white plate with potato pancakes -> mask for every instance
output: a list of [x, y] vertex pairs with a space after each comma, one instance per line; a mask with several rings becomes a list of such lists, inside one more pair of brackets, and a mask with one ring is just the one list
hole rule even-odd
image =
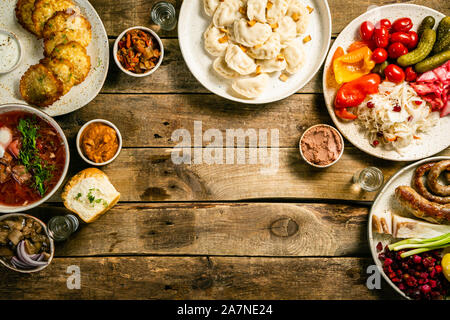
[[195, 0], [183, 2], [180, 13], [178, 27], [179, 42], [183, 57], [189, 69], [199, 82], [208, 90], [230, 100], [251, 104], [259, 104], [273, 102], [286, 98], [299, 90], [310, 81], [319, 69], [328, 50], [331, 37], [331, 17], [327, 2], [322, 0]]
[[42, 110], [51, 116], [56, 116], [66, 114], [76, 110], [88, 104], [100, 91], [106, 78], [109, 64], [109, 47], [108, 38], [102, 22], [96, 11], [87, 0], [5, 0], [0, 3], [0, 28], [11, 32], [16, 35], [20, 42], [22, 49], [22, 59], [20, 65], [14, 70], [6, 74], [0, 75], [0, 104], [18, 102], [25, 102]]
[[[369, 214], [368, 233], [369, 244], [372, 255], [379, 271], [390, 285], [405, 298], [412, 299], [425, 298], [417, 295], [415, 289], [419, 289], [419, 286], [413, 286], [401, 277], [397, 279], [391, 272], [385, 273], [386, 265], [380, 254], [386, 254], [385, 245], [391, 245], [405, 239], [428, 239], [448, 234], [450, 229], [450, 156], [441, 156], [424, 159], [406, 166], [393, 175], [376, 197]], [[395, 268], [402, 266], [401, 272], [405, 273], [404, 264], [396, 262]], [[403, 257], [402, 262], [409, 264], [411, 257]], [[444, 278], [440, 276], [435, 278], [444, 283]], [[441, 253], [450, 252], [450, 246]], [[390, 251], [400, 255], [403, 251]], [[446, 285], [450, 288], [447, 280]]]

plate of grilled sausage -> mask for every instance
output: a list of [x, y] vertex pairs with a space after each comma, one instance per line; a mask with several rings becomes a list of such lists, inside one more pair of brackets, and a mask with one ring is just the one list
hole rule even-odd
[[369, 217], [368, 236], [371, 252], [380, 272], [391, 286], [404, 297], [408, 298], [389, 278], [383, 271], [383, 265], [378, 256], [377, 244], [382, 243], [383, 247], [387, 245], [403, 239], [412, 238], [426, 239], [450, 233], [450, 156], [440, 156], [421, 160], [405, 167], [394, 174], [378, 194], [372, 206]]

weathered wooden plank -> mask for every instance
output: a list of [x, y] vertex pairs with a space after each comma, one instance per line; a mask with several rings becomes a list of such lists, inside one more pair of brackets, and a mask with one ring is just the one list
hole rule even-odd
[[[110, 40], [111, 55], [108, 75], [102, 91], [104, 93], [195, 93], [208, 93], [210, 92], [199, 83], [192, 74], [187, 67], [182, 56], [177, 39], [162, 39], [165, 50], [163, 62], [156, 72], [146, 77], [140, 78], [131, 77], [122, 72], [115, 63], [112, 56], [112, 47], [115, 40]], [[322, 68], [312, 80], [299, 91], [301, 93], [307, 93], [322, 92]]]
[[[109, 36], [117, 36], [125, 29], [132, 26], [141, 25], [153, 28], [156, 31], [162, 36], [167, 37], [177, 37], [177, 29], [169, 32], [163, 31], [151, 21], [150, 13], [152, 7], [158, 0], [115, 0], [113, 6], [109, 0], [92, 0], [91, 2], [98, 12], [104, 24]], [[384, 0], [358, 1], [350, 2], [346, 0], [328, 0], [332, 18], [332, 31], [333, 35], [337, 35], [345, 26], [355, 18], [367, 10], [370, 5], [384, 5], [394, 3], [413, 3], [427, 6], [439, 11], [447, 15], [450, 15], [450, 5], [448, 1], [436, 0], [415, 0], [411, 1], [403, 0]], [[168, 0], [175, 5], [178, 15], [182, 0]]]
[[[171, 157], [172, 148], [143, 149], [124, 149], [116, 160], [103, 169], [122, 194], [121, 201], [195, 201], [206, 200], [210, 201], [281, 198], [314, 199], [373, 200], [375, 193], [354, 190], [351, 180], [355, 171], [370, 165], [380, 167], [386, 179], [407, 164], [403, 162], [384, 161], [366, 155], [352, 147], [347, 147], [342, 157], [338, 163], [326, 169], [312, 168], [301, 159], [297, 148], [275, 148], [268, 151], [269, 157], [274, 156], [273, 166], [257, 162], [257, 164], [207, 164], [174, 164]], [[258, 150], [250, 148], [239, 148], [228, 150], [234, 152], [244, 152], [244, 159], [249, 159], [249, 153]], [[69, 176], [86, 166], [80, 161], [73, 161]], [[59, 192], [53, 197], [53, 201], [60, 201]], [[440, 154], [449, 156], [450, 148]], [[195, 148], [205, 153], [206, 149]], [[272, 168], [271, 172], [262, 171]]]
[[214, 95], [185, 94], [181, 95], [166, 95], [162, 94], [154, 95], [135, 95], [131, 94], [121, 95], [100, 94], [89, 104], [76, 112], [57, 118], [69, 139], [73, 142], [78, 131], [85, 122], [97, 118], [103, 118], [111, 121], [117, 125], [122, 133], [125, 147], [165, 147], [174, 146], [178, 143], [171, 140], [172, 134], [175, 130], [185, 128], [194, 136], [194, 121], [201, 121], [203, 130], [218, 129], [224, 134], [227, 129], [279, 129], [279, 145], [292, 147], [296, 146], [301, 135], [309, 126], [320, 123], [332, 123], [324, 104], [323, 96], [319, 94], [294, 95], [281, 101], [263, 105], [246, 105], [230, 101]]
[[[371, 258], [254, 258], [232, 257], [109, 257], [83, 258], [56, 258], [48, 268], [38, 274], [24, 275], [3, 270], [0, 274], [0, 299], [86, 299], [265, 299], [357, 299], [398, 298], [386, 282], [382, 282], [382, 290], [369, 290], [366, 285], [367, 275], [367, 266], [374, 263]], [[79, 266], [81, 274], [81, 290], [68, 290], [67, 285], [67, 268], [74, 265]]]
[[[70, 240], [57, 245], [55, 254], [59, 257], [75, 256], [152, 254], [163, 255], [213, 255], [258, 256], [359, 256], [368, 254], [366, 234], [368, 207], [328, 204], [223, 203], [162, 203], [160, 204], [120, 204], [93, 223], [81, 226], [79, 231], [73, 235]], [[65, 208], [45, 205], [30, 212], [46, 221], [52, 216], [68, 214]]]

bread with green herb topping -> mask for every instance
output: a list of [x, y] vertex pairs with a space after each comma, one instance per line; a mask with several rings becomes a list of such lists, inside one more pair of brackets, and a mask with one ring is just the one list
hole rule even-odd
[[70, 179], [64, 188], [62, 195], [62, 197], [65, 207], [79, 216], [84, 222], [89, 223], [93, 222], [110, 209], [119, 201], [120, 194], [114, 187], [105, 173], [98, 169], [94, 168], [89, 168], [80, 172]]

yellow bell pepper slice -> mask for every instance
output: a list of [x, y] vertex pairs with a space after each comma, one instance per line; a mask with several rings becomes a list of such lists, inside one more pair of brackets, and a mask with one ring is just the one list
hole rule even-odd
[[376, 63], [372, 59], [372, 51], [367, 47], [363, 47], [336, 58], [333, 62], [333, 70], [335, 77], [336, 82], [339, 84], [349, 82], [367, 74], [374, 68]]

